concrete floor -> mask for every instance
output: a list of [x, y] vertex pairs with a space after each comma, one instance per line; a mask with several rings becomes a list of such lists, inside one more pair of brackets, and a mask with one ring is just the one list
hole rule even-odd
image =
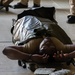
[[[0, 36], [1, 34], [0, 39], [0, 75], [33, 75], [33, 73], [28, 69], [24, 69], [18, 66], [17, 61], [18, 60], [11, 60], [7, 58], [7, 57], [2, 54], [3, 47], [4, 49], [6, 46], [13, 45], [12, 40], [12, 36], [10, 32], [10, 30], [12, 26], [12, 19], [15, 18], [16, 19], [17, 18], [17, 14], [21, 13], [24, 9], [11, 9], [10, 7], [9, 12], [6, 12], [5, 9], [0, 10]], [[41, 0], [41, 6], [48, 6], [46, 7], [51, 6], [55, 6], [56, 8], [56, 15], [55, 16], [57, 21], [59, 25], [60, 26], [64, 29], [73, 42], [74, 44], [75, 42], [75, 24], [68, 24], [66, 23], [67, 19], [67, 15], [69, 14], [69, 7], [68, 0], [63, 0], [65, 1], [61, 0]], [[67, 67], [72, 70], [71, 71], [75, 72], [75, 67], [71, 66]], [[30, 7], [33, 5], [32, 0], [30, 0], [29, 4], [29, 8]], [[11, 2], [12, 5], [17, 2], [15, 1], [12, 3]]]

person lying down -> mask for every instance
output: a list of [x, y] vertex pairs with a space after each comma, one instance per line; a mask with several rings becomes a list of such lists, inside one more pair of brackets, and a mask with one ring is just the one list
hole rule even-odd
[[45, 37], [43, 40], [42, 38], [30, 40], [28, 43], [22, 46], [23, 45], [17, 46], [9, 46], [5, 48], [4, 47], [3, 54], [5, 55], [9, 58], [13, 60], [27, 60], [25, 61], [32, 60], [33, 62], [40, 63], [46, 63], [53, 60], [53, 61], [60, 62], [65, 62], [71, 59], [71, 58], [75, 58], [75, 50], [74, 52], [75, 48], [75, 45], [71, 44], [67, 45], [65, 45], [56, 38], [54, 37]]
[[[17, 23], [21, 23], [17, 25], [18, 29], [16, 27], [13, 32], [14, 35], [16, 30], [15, 30], [16, 28], [19, 34], [19, 40], [17, 41], [21, 42], [21, 41], [25, 44], [21, 45], [9, 46], [4, 48], [2, 52], [2, 53], [10, 59], [15, 60], [21, 60], [30, 61], [38, 63], [43, 63], [54, 62], [52, 61], [57, 62], [66, 62], [70, 60], [71, 58], [75, 58], [75, 45], [73, 44], [65, 44], [62, 42], [57, 38], [53, 36], [49, 33], [49, 34], [44, 31], [41, 33], [41, 31], [39, 36], [39, 34], [37, 35], [35, 34], [35, 30], [41, 29], [44, 28], [46, 29], [47, 29], [47, 27], [45, 28], [45, 26], [43, 27], [42, 27], [43, 25], [36, 17], [32, 16], [28, 16], [24, 17], [20, 20], [18, 21], [22, 21]], [[52, 23], [54, 24], [56, 23], [54, 23], [50, 21], [51, 22], [50, 24], [52, 24]], [[26, 41], [28, 37], [28, 39], [30, 40]]]

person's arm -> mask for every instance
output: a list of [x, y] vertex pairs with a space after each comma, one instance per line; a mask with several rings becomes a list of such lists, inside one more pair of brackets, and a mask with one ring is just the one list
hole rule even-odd
[[34, 54], [25, 53], [16, 49], [17, 48], [9, 47], [5, 47], [7, 48], [3, 48], [5, 49], [1, 52], [9, 58], [13, 60], [21, 60], [30, 61], [30, 60], [37, 63], [43, 63], [47, 61], [48, 57], [48, 55], [44, 55]]
[[37, 54], [33, 54], [31, 57], [31, 59], [33, 62], [40, 63], [47, 63], [48, 61], [49, 56], [46, 54], [41, 55]]
[[9, 59], [16, 60], [24, 60], [28, 61], [30, 58], [31, 54], [25, 53], [15, 49], [10, 47], [5, 47], [7, 48], [3, 48], [5, 49], [1, 52], [9, 58]]

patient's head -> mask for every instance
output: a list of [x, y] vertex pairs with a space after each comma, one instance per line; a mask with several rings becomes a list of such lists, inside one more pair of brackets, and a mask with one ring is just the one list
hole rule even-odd
[[40, 48], [40, 53], [42, 54], [46, 54], [53, 55], [54, 53], [55, 51], [56, 53], [56, 49], [51, 39], [49, 38], [51, 37], [45, 37], [43, 41], [41, 42], [40, 46], [39, 50]]

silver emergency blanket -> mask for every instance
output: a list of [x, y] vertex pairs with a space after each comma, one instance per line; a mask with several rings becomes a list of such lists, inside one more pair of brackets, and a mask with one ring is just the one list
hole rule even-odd
[[[48, 25], [53, 24], [53, 22], [49, 20], [43, 19], [43, 18], [38, 18], [34, 16], [24, 16], [23, 18], [20, 19], [15, 23], [15, 25], [14, 25], [14, 30], [13, 30], [13, 39], [18, 42], [19, 41], [20, 42], [20, 41], [24, 41], [30, 38], [37, 37], [35, 36], [35, 32], [34, 31], [35, 29], [42, 29], [45, 28], [45, 29], [48, 29], [49, 28]], [[42, 19], [42, 22], [40, 21]], [[46, 24], [45, 22], [47, 22]], [[49, 24], [48, 24], [49, 23]]]
[[38, 17], [27, 15], [29, 16], [25, 16], [20, 19], [18, 19], [16, 23], [15, 22], [13, 32], [12, 39], [13, 43], [19, 42], [17, 43], [19, 43], [23, 41], [25, 41], [31, 38], [36, 37], [34, 30], [37, 29], [43, 29], [43, 28], [51, 32], [48, 32], [53, 36], [57, 38], [62, 42], [65, 44], [72, 44], [72, 42], [70, 38], [69, 37], [61, 27], [55, 22], [45, 18]]

